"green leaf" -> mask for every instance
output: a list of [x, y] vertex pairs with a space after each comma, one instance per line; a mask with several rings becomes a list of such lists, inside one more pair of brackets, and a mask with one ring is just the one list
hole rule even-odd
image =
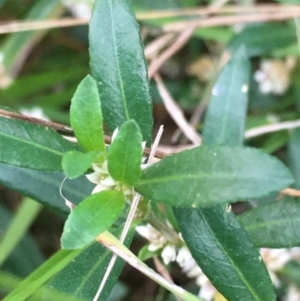
[[148, 78], [143, 49], [139, 33], [139, 27], [137, 22], [129, 0], [96, 0], [89, 28], [89, 39], [90, 63], [93, 76], [97, 82], [101, 100], [104, 119], [110, 131], [112, 132], [126, 121], [134, 119], [140, 127], [144, 140], [149, 146], [151, 142], [153, 120], [152, 113], [152, 105], [148, 89]]
[[244, 213], [237, 218], [244, 227], [252, 240], [255, 247], [260, 248], [264, 247], [269, 248], [288, 248], [298, 246], [300, 246], [300, 203], [298, 200], [286, 199], [252, 209]]
[[243, 44], [247, 50], [248, 56], [257, 56], [267, 54], [272, 54], [276, 49], [283, 48], [297, 41], [296, 31], [294, 23], [292, 22], [287, 24], [275, 23], [268, 23], [248, 26], [239, 34], [234, 37], [229, 43], [228, 47], [231, 52], [235, 52]]
[[96, 151], [92, 152], [84, 153], [77, 151], [70, 151], [72, 152], [68, 152], [63, 156], [62, 160], [62, 164], [63, 170], [67, 177], [71, 179], [77, 178], [83, 174], [90, 168], [92, 164], [98, 156], [99, 152]]
[[[64, 172], [49, 172], [32, 170], [4, 164], [0, 164], [0, 183], [5, 186], [18, 192], [37, 200], [45, 205], [57, 211], [65, 214], [70, 212], [69, 210], [60, 194], [60, 187], [65, 177]], [[82, 176], [75, 180], [66, 180], [63, 185], [62, 190], [62, 194], [75, 205], [79, 204], [79, 202], [91, 194], [94, 185], [87, 180], [85, 176]]]
[[[206, 208], [195, 210], [191, 208], [183, 210], [177, 207], [174, 211], [176, 216], [183, 236], [193, 256], [203, 271], [217, 288], [219, 292], [225, 296], [229, 301], [275, 301], [274, 291], [269, 278], [266, 268], [262, 265], [261, 258], [257, 250], [253, 248], [250, 240], [245, 239], [247, 235], [235, 218], [232, 218], [233, 214], [229, 206], [226, 211], [224, 207], [216, 206], [212, 208]], [[225, 232], [222, 225], [226, 225], [226, 230]], [[240, 238], [243, 243], [239, 243]], [[197, 223], [191, 222], [192, 221], [197, 221]], [[259, 274], [255, 273], [259, 270]], [[206, 255], [209, 254], [209, 259]], [[248, 256], [241, 256], [243, 254]]]
[[142, 136], [138, 126], [134, 120], [130, 120], [132, 121], [128, 121], [122, 125], [117, 135], [114, 139], [109, 149], [108, 158], [108, 169], [110, 174], [114, 180], [133, 186], [141, 177], [141, 167], [143, 151], [142, 144]]
[[[101, 281], [102, 280], [112, 256], [112, 253], [104, 247], [98, 243], [94, 243], [82, 252], [63, 269], [53, 278], [49, 284], [50, 293], [53, 290], [71, 295], [87, 301], [92, 300], [96, 294]], [[122, 259], [118, 259], [115, 264], [113, 269], [105, 285], [98, 301], [106, 301], [124, 266], [124, 262]], [[130, 246], [134, 232], [133, 227], [128, 234], [124, 243], [128, 247]], [[111, 232], [116, 234], [115, 235], [120, 236], [123, 227], [121, 226]], [[42, 301], [48, 301], [47, 295], [46, 293]]]
[[84, 200], [76, 207], [71, 212], [65, 224], [63, 233], [61, 239], [62, 248], [67, 249], [74, 249], [81, 248], [93, 241], [97, 236], [110, 227], [114, 223], [121, 213], [125, 204], [124, 196], [121, 192], [112, 190], [110, 191], [103, 191], [90, 196]]
[[[220, 255], [227, 260], [228, 266], [226, 270], [223, 269], [219, 270], [215, 264], [213, 271], [206, 274], [214, 284], [217, 289], [222, 292], [226, 299], [232, 300], [241, 294], [243, 290], [247, 292], [246, 294], [252, 301], [253, 289], [257, 284], [256, 278], [252, 283], [251, 275], [242, 276], [244, 272], [250, 273], [260, 279], [265, 283], [266, 287], [263, 293], [261, 289], [258, 293], [260, 300], [264, 300], [265, 294], [268, 290], [268, 300], [274, 299], [274, 294], [271, 281], [267, 274], [263, 262], [257, 263], [257, 252], [252, 245], [251, 241], [244, 229], [237, 220], [236, 216], [231, 213], [227, 213], [225, 206], [216, 206], [203, 209], [189, 209], [175, 210], [175, 215], [179, 223], [179, 227], [184, 239], [192, 253], [202, 249], [201, 260], [199, 256], [195, 257], [196, 261], [204, 271], [211, 268], [207, 266], [209, 262], [215, 262], [219, 263]], [[209, 106], [204, 128], [204, 139], [206, 144], [220, 144], [241, 145], [243, 141], [243, 133], [244, 129], [247, 104], [247, 92], [245, 88], [243, 94], [243, 86], [249, 77], [250, 72], [249, 63], [245, 56], [244, 48], [241, 48], [224, 68], [219, 77], [216, 86], [218, 91], [225, 92], [222, 99], [217, 95], [213, 96]], [[213, 243], [218, 243], [217, 254], [213, 253], [207, 246]], [[238, 260], [230, 261], [229, 256], [233, 251], [232, 245], [236, 253]], [[206, 236], [202, 239], [193, 240], [196, 233], [206, 233]], [[255, 258], [256, 264], [252, 265], [249, 254]], [[230, 279], [231, 288], [227, 290], [228, 279]], [[195, 225], [191, 232], [189, 229], [189, 224]], [[237, 82], [236, 91], [231, 89]], [[218, 236], [214, 236], [216, 228]], [[223, 240], [217, 238], [227, 238]], [[230, 230], [234, 227], [234, 231]]]
[[216, 83], [213, 89], [211, 101], [206, 114], [204, 131], [203, 134], [203, 144], [210, 145], [225, 144], [229, 146], [236, 146], [242, 144], [244, 137], [244, 127], [246, 116], [248, 97], [248, 92], [250, 73], [250, 64], [244, 47], [241, 47], [234, 55], [228, 64], [224, 68], [220, 74]]
[[102, 123], [103, 123], [102, 116], [101, 108], [100, 99], [98, 92], [97, 85], [93, 78], [88, 74], [81, 82], [78, 87], [71, 102], [70, 115], [71, 125], [75, 133], [75, 135], [80, 145], [88, 151], [100, 151], [103, 153], [102, 160], [104, 160], [105, 154], [105, 146], [103, 130]]
[[0, 117], [0, 143], [1, 147], [0, 158], [0, 162], [12, 165], [34, 169], [54, 171], [54, 170], [62, 170], [61, 163], [62, 157], [64, 153], [71, 150], [75, 150], [75, 146], [51, 129], [19, 120]]
[[292, 173], [295, 179], [295, 187], [299, 189], [300, 189], [300, 158], [299, 154], [300, 150], [300, 129], [296, 129], [292, 132], [291, 137], [288, 146], [288, 155], [289, 165]]
[[144, 170], [142, 178], [137, 187], [137, 191], [150, 199], [174, 206], [181, 206], [185, 207], [194, 206], [209, 206], [218, 204], [245, 200], [248, 198], [254, 198], [262, 196], [274, 191], [279, 191], [294, 182], [292, 176], [286, 167], [278, 160], [258, 150], [250, 148], [219, 146], [201, 146], [165, 158], [155, 164]]

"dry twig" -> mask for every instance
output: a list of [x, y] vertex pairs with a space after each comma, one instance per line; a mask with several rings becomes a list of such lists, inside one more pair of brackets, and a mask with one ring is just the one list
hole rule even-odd
[[[260, 14], [268, 12], [269, 13], [285, 13], [292, 12], [299, 9], [299, 6], [295, 5], [285, 5], [270, 4], [266, 5], [246, 6], [228, 6], [219, 8], [211, 7], [203, 7], [190, 9], [176, 10], [166, 10], [151, 12], [143, 12], [137, 14], [137, 20], [148, 20], [155, 19], [172, 17], [195, 16], [207, 16], [213, 14], [244, 14], [251, 13]], [[16, 21], [2, 22], [0, 25], [0, 34], [5, 34], [9, 33], [26, 31], [50, 29], [86, 25], [89, 23], [89, 19], [67, 18], [62, 18], [64, 19], [29, 21]]]
[[245, 136], [246, 139], [249, 139], [258, 136], [270, 133], [279, 131], [284, 130], [294, 129], [300, 127], [300, 120], [297, 120], [293, 121], [289, 121], [262, 126], [254, 128], [251, 129], [246, 131]]
[[158, 88], [159, 93], [163, 100], [166, 109], [172, 118], [173, 120], [190, 141], [195, 145], [200, 145], [201, 141], [200, 135], [196, 132], [194, 128], [190, 126], [190, 125], [185, 118], [183, 113], [181, 109], [178, 105], [174, 100], [165, 86], [161, 78], [158, 74], [155, 74], [154, 77], [155, 80]]
[[163, 26], [163, 30], [166, 32], [182, 31], [183, 30], [192, 24], [197, 28], [200, 27], [215, 27], [220, 26], [233, 25], [239, 23], [243, 24], [247, 23], [268, 22], [277, 21], [281, 21], [298, 17], [300, 17], [300, 6], [293, 11], [281, 12], [276, 13], [272, 12], [257, 14], [240, 15], [220, 16], [212, 17], [204, 19], [197, 20], [172, 23], [167, 24]]
[[171, 57], [187, 43], [193, 34], [197, 27], [197, 25], [195, 24], [188, 24], [190, 25], [186, 28], [185, 28], [172, 45], [171, 45], [162, 53], [156, 58], [151, 61], [148, 70], [148, 75], [150, 79], [154, 76], [154, 75], [164, 63], [166, 61]]

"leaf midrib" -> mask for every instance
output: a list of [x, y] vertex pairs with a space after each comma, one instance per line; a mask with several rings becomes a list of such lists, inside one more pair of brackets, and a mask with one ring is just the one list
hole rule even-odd
[[[207, 174], [203, 173], [201, 174], [185, 174], [173, 176], [163, 177], [146, 180], [142, 180], [138, 183], [138, 187], [139, 186], [150, 184], [157, 184], [166, 182], [171, 181], [176, 181], [192, 179], [201, 179], [205, 178], [214, 179], [224, 179], [222, 178], [231, 179], [241, 179], [241, 177], [237, 175], [233, 177], [232, 178], [232, 174], [223, 173], [213, 174], [214, 173]], [[242, 177], [242, 180], [247, 180], [252, 179], [253, 181], [253, 177], [249, 177], [246, 176]], [[265, 178], [256, 177], [255, 180], [257, 181], [261, 180], [261, 181], [265, 179]], [[279, 178], [274, 176], [271, 178], [279, 179], [281, 178]], [[270, 177], [268, 177], [267, 180], [270, 180]]]
[[198, 210], [197, 213], [201, 216], [205, 223], [209, 231], [215, 239], [215, 241], [219, 247], [223, 252], [224, 253], [231, 264], [231, 265], [241, 280], [245, 285], [248, 289], [248, 290], [251, 294], [257, 301], [261, 301], [261, 300], [258, 295], [255, 294], [255, 291], [253, 291], [251, 286], [249, 285], [248, 281], [244, 278], [242, 272], [241, 274], [238, 268], [234, 263], [228, 253], [219, 242], [218, 237], [216, 236], [214, 231], [212, 231], [212, 230], [209, 224], [208, 224], [204, 215], [201, 211]]
[[[249, 226], [245, 225], [244, 226], [247, 231], [250, 230], [254, 230], [262, 228], [268, 228], [269, 226], [285, 224], [289, 223], [298, 222], [298, 223], [300, 222], [300, 218], [296, 218], [294, 219], [283, 219], [278, 221], [266, 222], [257, 223], [250, 225]], [[242, 223], [242, 218], [241, 221]]]
[[6, 134], [2, 132], [0, 132], [0, 136], [1, 135], [11, 140], [15, 140], [22, 143], [27, 144], [31, 146], [33, 146], [42, 150], [44, 150], [59, 156], [63, 156], [64, 153], [62, 152], [57, 151], [51, 148], [49, 148], [40, 144], [34, 143], [28, 140], [18, 137]]
[[114, 45], [114, 52], [116, 60], [117, 66], [117, 70], [119, 81], [122, 98], [126, 120], [130, 120], [130, 118], [127, 106], [126, 96], [124, 90], [124, 85], [121, 73], [119, 59], [118, 49], [116, 41], [115, 24], [113, 16], [113, 9], [112, 0], [109, 0], [110, 14], [110, 18], [112, 26], [112, 31], [111, 29]]

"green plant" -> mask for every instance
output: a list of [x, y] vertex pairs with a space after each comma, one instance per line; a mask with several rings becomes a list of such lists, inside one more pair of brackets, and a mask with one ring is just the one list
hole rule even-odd
[[[137, 22], [129, 0], [96, 0], [89, 29], [90, 63], [92, 74], [85, 77], [79, 85], [72, 100], [70, 114], [71, 125], [78, 143], [72, 144], [51, 128], [12, 118], [0, 117], [0, 161], [6, 170], [39, 180], [45, 178], [45, 190], [68, 186], [74, 195], [65, 199], [71, 211], [65, 224], [61, 240], [62, 250], [49, 259], [5, 297], [4, 301], [39, 300], [84, 300], [91, 300], [96, 296], [100, 280], [105, 277], [105, 269], [112, 260], [112, 251], [136, 268], [183, 300], [189, 301], [201, 299], [161, 277], [147, 266], [129, 250], [135, 227], [146, 222], [165, 235], [161, 245], [144, 256], [148, 258], [155, 255], [157, 250], [167, 250], [164, 257], [170, 261], [184, 252], [190, 253], [214, 286], [227, 300], [272, 301], [276, 299], [274, 289], [266, 268], [256, 248], [271, 247], [291, 247], [300, 245], [298, 229], [300, 205], [294, 200], [289, 199], [250, 210], [237, 218], [231, 209], [230, 203], [258, 199], [272, 193], [277, 193], [293, 184], [293, 178], [287, 167], [277, 159], [258, 150], [243, 145], [250, 73], [249, 55], [244, 47], [237, 47], [238, 42], [231, 43], [232, 57], [221, 72], [213, 89], [213, 94], [205, 119], [202, 146], [163, 158], [157, 163], [146, 166], [144, 161], [145, 145], [149, 147], [152, 141], [152, 107], [148, 84], [147, 70]], [[121, 272], [124, 262], [118, 259], [98, 296], [93, 300], [106, 300]], [[29, 187], [25, 193], [66, 213], [68, 209], [48, 195]], [[126, 222], [129, 232], [123, 242], [119, 241], [129, 206], [137, 206], [132, 222]], [[110, 143], [105, 143], [103, 121], [113, 135]], [[294, 214], [294, 218], [286, 219], [282, 213], [285, 209]], [[11, 181], [11, 187], [22, 191], [21, 184]], [[158, 204], [163, 204], [167, 215], [160, 215]], [[74, 181], [63, 181], [64, 175]], [[88, 186], [86, 178], [96, 187]], [[82, 190], [78, 183], [86, 187]]]

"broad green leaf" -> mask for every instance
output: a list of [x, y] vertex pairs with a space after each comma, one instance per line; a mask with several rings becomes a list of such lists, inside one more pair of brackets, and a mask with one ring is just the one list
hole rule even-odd
[[228, 47], [231, 52], [235, 52], [243, 44], [247, 50], [247, 54], [250, 56], [256, 56], [273, 53], [274, 49], [283, 48], [297, 41], [296, 31], [294, 23], [291, 22], [287, 24], [275, 23], [268, 23], [256, 25], [247, 26], [242, 32], [234, 37], [229, 43]]
[[288, 155], [289, 165], [292, 173], [295, 179], [295, 187], [299, 189], [300, 189], [300, 155], [299, 157], [300, 149], [300, 129], [297, 129], [292, 132], [288, 146]]
[[252, 209], [242, 214], [238, 218], [252, 240], [255, 247], [260, 248], [264, 247], [269, 248], [288, 248], [298, 246], [300, 246], [300, 203], [298, 200], [286, 199]]
[[84, 153], [77, 151], [73, 151], [65, 153], [62, 159], [62, 164], [63, 170], [67, 177], [71, 179], [77, 178], [83, 174], [90, 168], [92, 164], [98, 156], [99, 152], [96, 151], [92, 152]]
[[104, 120], [111, 132], [122, 125], [126, 121], [134, 119], [140, 127], [144, 140], [149, 146], [151, 142], [153, 120], [152, 115], [152, 106], [148, 88], [148, 79], [144, 53], [139, 33], [139, 27], [137, 22], [129, 0], [96, 0], [89, 28], [89, 40], [90, 62], [92, 74], [96, 81], [98, 86], [101, 100]]
[[224, 144], [230, 146], [236, 146], [242, 144], [244, 136], [244, 127], [246, 116], [248, 97], [250, 70], [250, 64], [244, 47], [241, 47], [234, 55], [230, 61], [223, 69], [218, 78], [217, 82], [213, 88], [211, 101], [207, 111], [203, 136], [203, 143], [206, 145], [211, 145]]
[[[204, 208], [200, 210], [195, 210], [191, 208], [183, 210], [177, 207], [174, 211], [176, 216], [183, 236], [193, 256], [203, 271], [220, 292], [230, 301], [275, 301], [275, 294], [266, 269], [262, 264], [261, 258], [257, 250], [253, 248], [250, 240], [246, 240], [247, 235], [236, 219], [231, 217], [233, 214], [229, 206], [225, 211], [225, 207], [216, 206], [213, 208]], [[238, 243], [240, 238], [243, 242], [242, 244]], [[222, 228], [226, 225], [226, 231]], [[259, 271], [259, 277], [256, 272]], [[196, 223], [191, 221], [198, 221]]]
[[62, 169], [61, 164], [62, 155], [66, 152], [75, 149], [75, 146], [71, 143], [63, 138], [53, 130], [42, 126], [18, 120], [0, 117], [0, 143], [1, 147], [0, 158], [0, 162], [12, 165], [34, 169], [54, 171]]
[[124, 194], [118, 191], [109, 190], [97, 193], [90, 196], [84, 200], [76, 207], [71, 212], [65, 224], [63, 233], [61, 239], [62, 248], [67, 249], [76, 249], [81, 248], [90, 243], [100, 234], [111, 226], [120, 215], [125, 204]]
[[[87, 301], [93, 300], [102, 279], [105, 273], [112, 256], [112, 253], [100, 244], [94, 243], [80, 254], [54, 277], [49, 284], [50, 294], [52, 290], [62, 292]], [[118, 259], [105, 285], [98, 301], [106, 301], [122, 270], [125, 262], [121, 259]], [[124, 244], [129, 247], [133, 237], [134, 229], [132, 228], [126, 238]], [[116, 229], [112, 231], [115, 235], [120, 236], [122, 229], [122, 225]], [[48, 291], [44, 296], [43, 301], [48, 301]]]
[[279, 191], [284, 188], [293, 183], [292, 176], [286, 167], [278, 160], [256, 149], [238, 147], [216, 146], [201, 146], [165, 158], [153, 165], [143, 171], [143, 176], [137, 187], [137, 191], [150, 199], [174, 206], [191, 207], [210, 206], [218, 204], [245, 200], [248, 198], [254, 198], [262, 196], [274, 191]]
[[[179, 222], [179, 227], [185, 241], [192, 252], [202, 251], [201, 261], [199, 261], [199, 256], [195, 258], [200, 267], [204, 266], [204, 271], [207, 270], [209, 262], [219, 262], [220, 258], [220, 253], [223, 258], [227, 258], [228, 266], [226, 270], [219, 270], [215, 273], [211, 272], [207, 274], [209, 278], [214, 284], [217, 289], [223, 293], [228, 300], [240, 295], [243, 290], [246, 292], [248, 298], [256, 300], [266, 300], [266, 291], [269, 300], [274, 299], [274, 293], [272, 289], [272, 285], [265, 268], [263, 262], [258, 263], [257, 258], [258, 254], [244, 229], [237, 220], [235, 215], [231, 213], [227, 213], [225, 206], [216, 206], [203, 209], [189, 209], [175, 210], [175, 215]], [[208, 110], [205, 121], [203, 138], [206, 144], [210, 145], [215, 143], [220, 144], [241, 145], [243, 141], [243, 135], [247, 105], [248, 90], [244, 83], [248, 82], [250, 71], [250, 67], [243, 48], [241, 48], [233, 57], [229, 63], [225, 66], [218, 79], [215, 92], [223, 92], [222, 99], [217, 95], [213, 95]], [[251, 275], [242, 276], [245, 270], [249, 273], [251, 267], [251, 273], [263, 281], [267, 287], [265, 289], [256, 292], [260, 299], [257, 299], [253, 293], [253, 289], [257, 284], [256, 280], [252, 282]], [[233, 244], [235, 248], [237, 260], [228, 262], [229, 258], [228, 254], [232, 254], [232, 248]], [[206, 247], [213, 242], [218, 244], [217, 252], [212, 252]], [[201, 239], [193, 240], [195, 233], [206, 233], [207, 235]], [[256, 264], [253, 266], [249, 259], [249, 254], [255, 258]], [[218, 238], [226, 237], [228, 239], [218, 240], [213, 231], [217, 229]], [[194, 224], [193, 232], [187, 229], [189, 224]], [[225, 289], [229, 278], [230, 280], [231, 289]], [[234, 85], [236, 90], [232, 90]], [[241, 265], [244, 260], [245, 264]], [[234, 227], [234, 231], [230, 230]]]
[[105, 152], [105, 146], [103, 130], [102, 125], [103, 121], [102, 118], [101, 105], [96, 82], [94, 80], [89, 74], [81, 81], [71, 101], [70, 114], [71, 125], [75, 133], [77, 139], [80, 145], [88, 151], [101, 151], [103, 154], [102, 160], [104, 160]]
[[[60, 194], [60, 187], [65, 177], [64, 172], [51, 172], [32, 170], [4, 164], [0, 164], [0, 183], [5, 186], [18, 192], [37, 200], [46, 206], [50, 207], [55, 210], [65, 214], [69, 212], [69, 208], [65, 204], [65, 202]], [[67, 180], [63, 183], [62, 190], [63, 196], [76, 205], [82, 200], [91, 194], [94, 185], [87, 180], [85, 175], [74, 180]]]
[[142, 144], [142, 136], [138, 126], [134, 120], [132, 120], [123, 124], [118, 132], [117, 136], [114, 139], [109, 149], [108, 158], [108, 169], [111, 176], [117, 181], [133, 186], [141, 177], [141, 167], [143, 151]]

